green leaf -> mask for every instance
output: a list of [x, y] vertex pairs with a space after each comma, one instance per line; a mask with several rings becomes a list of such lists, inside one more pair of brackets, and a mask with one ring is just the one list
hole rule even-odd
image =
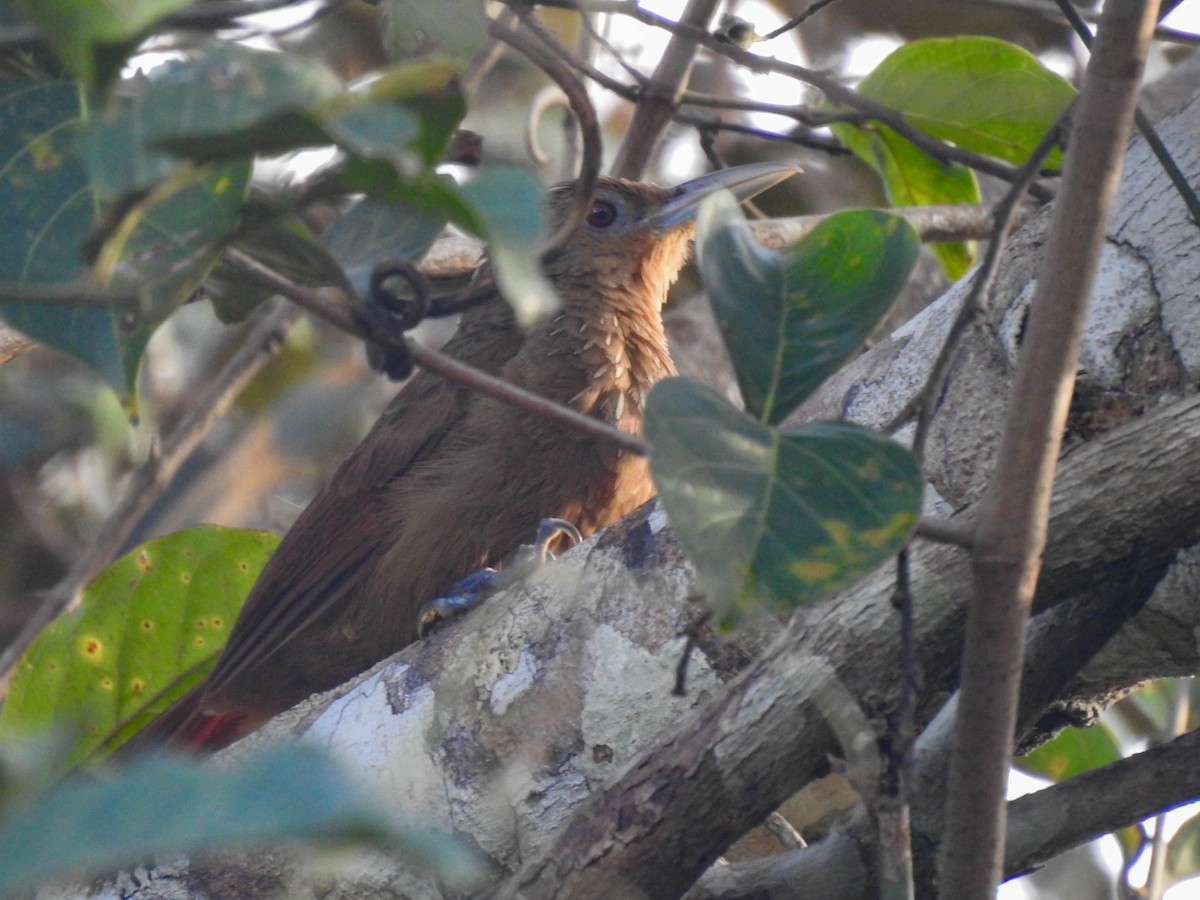
[[319, 62], [295, 54], [260, 51], [236, 44], [220, 43], [205, 46], [203, 51], [164, 64], [132, 83], [133, 97], [114, 104], [85, 130], [84, 151], [99, 191], [108, 198], [147, 188], [168, 175], [178, 164], [172, 153], [200, 161], [243, 159], [256, 153], [279, 152], [297, 147], [330, 143], [327, 136], [310, 114], [318, 105], [344, 95], [341, 79]]
[[71, 766], [87, 759], [102, 748], [116, 746], [200, 679], [215, 661], [241, 605], [257, 575], [278, 542], [277, 535], [253, 531], [201, 526], [146, 543], [107, 568], [85, 590], [80, 608], [48, 625], [17, 663], [7, 701], [0, 713], [0, 740], [8, 740], [54, 728], [72, 731], [75, 742], [66, 762]]
[[537, 249], [544, 234], [544, 191], [532, 176], [520, 169], [496, 166], [481, 172], [458, 191], [476, 219], [472, 230], [487, 240], [489, 258], [502, 294], [513, 307], [519, 324], [525, 328], [546, 318], [558, 308], [559, 300], [553, 288], [543, 274]]
[[[316, 61], [290, 54], [268, 53], [236, 45], [215, 44], [203, 53], [162, 67], [140, 84], [136, 100], [117, 106], [89, 131], [89, 157], [99, 178], [129, 191], [163, 177], [155, 168], [166, 152], [201, 162], [237, 159], [336, 143], [351, 154], [390, 161], [402, 174], [411, 175], [437, 160], [466, 111], [465, 101], [457, 80], [457, 67], [447, 62], [420, 62], [393, 67], [363, 90], [347, 91], [335, 74]], [[132, 159], [126, 156], [131, 134], [140, 144]]]
[[374, 101], [348, 105], [337, 113], [326, 118], [324, 124], [330, 135], [346, 150], [362, 156], [389, 160], [402, 174], [413, 175], [421, 168], [422, 161], [409, 147], [419, 141], [421, 130], [419, 118], [413, 111], [387, 103]]
[[38, 24], [48, 36], [62, 62], [89, 87], [103, 87], [117, 76], [126, 57], [158, 21], [188, 5], [190, 0], [58, 0], [19, 0], [20, 5], [30, 20]]
[[487, 44], [489, 20], [485, 12], [485, 0], [440, 0], [435, 5], [423, 0], [385, 0], [381, 5], [384, 44], [392, 59], [411, 59], [435, 54], [464, 61], [469, 60]]
[[[266, 220], [244, 229], [232, 244], [284, 276], [307, 286], [336, 286], [344, 288], [348, 285], [346, 275], [338, 264], [321, 245], [315, 241], [306, 227], [296, 219], [280, 219], [275, 212], [268, 212]], [[263, 302], [274, 295], [273, 291], [219, 259], [202, 286], [219, 319], [227, 323], [243, 321]]]
[[[965, 36], [914, 41], [894, 51], [858, 86], [861, 93], [900, 111], [911, 125], [963, 148], [1018, 164], [1024, 162], [1076, 93], [1070, 84], [1044, 67], [1033, 55], [1007, 42], [985, 37]], [[864, 129], [841, 123], [832, 126], [837, 138], [881, 176], [891, 205], [913, 205], [980, 202], [975, 174], [961, 164], [942, 165], [885, 126], [874, 123]], [[960, 278], [975, 259], [974, 242], [933, 245], [933, 250], [949, 279]], [[1051, 168], [1061, 164], [1061, 154], [1056, 151], [1046, 161]]]
[[[89, 231], [95, 206], [86, 174], [73, 155], [75, 130], [79, 115], [78, 89], [66, 82], [31, 83], [0, 79], [0, 187], [0, 208], [5, 210], [6, 236], [0, 243], [0, 280], [11, 285], [64, 285], [81, 282], [87, 273], [80, 251]], [[90, 363], [119, 393], [131, 390], [123, 360], [124, 331], [121, 311], [102, 305], [59, 305], [28, 300], [0, 304], [0, 315], [13, 327], [35, 339]]]
[[856, 350], [886, 312], [904, 286], [919, 253], [920, 239], [904, 220], [873, 210], [842, 212], [824, 221], [811, 233], [789, 248], [769, 250], [757, 243], [736, 201], [726, 192], [708, 199], [700, 210], [697, 228], [697, 250], [701, 275], [733, 362], [748, 411], [760, 420], [774, 425], [784, 419]]
[[782, 612], [820, 599], [867, 574], [903, 546], [918, 518], [923, 484], [914, 458], [904, 447], [869, 430], [845, 423], [815, 423], [782, 433], [733, 408], [716, 390], [684, 377], [659, 381], [649, 396], [645, 419], [651, 472], [670, 521], [693, 562], [710, 601], [723, 623], [732, 624], [757, 614]]
[[94, 279], [115, 293], [134, 290], [140, 293], [142, 318], [134, 327], [125, 327], [121, 350], [128, 383], [134, 382], [145, 345], [153, 329], [190, 298], [217, 258], [222, 241], [236, 230], [252, 167], [248, 161], [203, 169], [183, 168], [126, 211], [117, 229], [103, 245], [95, 265]]
[[385, 203], [368, 198], [361, 201], [338, 220], [322, 237], [322, 243], [357, 290], [365, 295], [369, 289], [369, 276], [375, 265], [384, 259], [396, 257], [415, 262], [423, 257], [445, 226], [447, 218], [405, 204]]
[[[1066, 80], [1045, 68], [1032, 54], [1006, 41], [978, 36], [921, 39], [904, 45], [891, 54], [858, 86], [861, 93], [899, 110], [908, 122], [929, 134], [969, 150], [1021, 165], [1077, 93]], [[1061, 153], [1052, 154], [1047, 164], [1053, 166], [1061, 164]]]
[[[893, 206], [978, 203], [981, 195], [974, 172], [961, 164], [943, 164], [883, 125], [867, 131], [839, 123], [832, 126], [835, 134], [851, 151], [879, 174], [889, 203]], [[976, 251], [975, 241], [931, 244], [932, 252], [937, 256], [947, 277], [952, 280], [960, 278], [974, 262]]]
[[1168, 884], [1173, 884], [1200, 875], [1200, 816], [1192, 816], [1183, 823], [1171, 838], [1167, 846], [1167, 871]]
[[409, 142], [408, 149], [418, 154], [426, 166], [433, 165], [445, 151], [447, 145], [467, 112], [466, 100], [458, 80], [460, 66], [444, 60], [428, 60], [395, 65], [386, 70], [368, 86], [366, 96], [368, 105], [388, 103], [401, 105], [419, 117], [421, 124], [419, 140]]
[[[1028, 773], [1056, 782], [1060, 782], [1116, 761], [1122, 758], [1122, 753], [1110, 731], [1102, 722], [1088, 728], [1066, 728], [1052, 739], [1029, 753], [1014, 760], [1015, 767]], [[1120, 845], [1127, 861], [1132, 861], [1142, 849], [1142, 839], [1140, 831], [1135, 825], [1111, 832]]]
[[299, 839], [341, 843], [348, 839], [389, 845], [462, 887], [480, 875], [469, 852], [450, 836], [404, 822], [380, 806], [324, 754], [296, 743], [269, 747], [257, 755], [219, 769], [192, 761], [156, 757], [139, 761], [104, 781], [66, 783], [31, 798], [0, 821], [0, 894], [37, 886], [46, 880], [71, 875], [104, 874], [160, 853], [194, 852], [224, 847], [242, 848]]
[[1023, 771], [1059, 782], [1118, 760], [1123, 756], [1109, 729], [1101, 723], [1089, 728], [1066, 728], [1053, 738], [1026, 755], [1015, 759], [1014, 764]]

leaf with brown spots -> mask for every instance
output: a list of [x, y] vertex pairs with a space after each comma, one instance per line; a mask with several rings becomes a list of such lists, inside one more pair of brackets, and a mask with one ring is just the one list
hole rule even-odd
[[224, 644], [240, 605], [280, 538], [267, 532], [200, 526], [143, 544], [104, 571], [86, 588], [80, 608], [50, 624], [18, 662], [8, 699], [0, 713], [0, 741], [54, 729], [72, 734], [75, 742], [66, 762], [72, 766], [118, 744], [207, 673]]

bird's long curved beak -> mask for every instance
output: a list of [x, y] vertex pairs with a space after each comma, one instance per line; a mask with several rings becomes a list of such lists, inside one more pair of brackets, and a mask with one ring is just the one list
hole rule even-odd
[[707, 174], [685, 182], [674, 188], [671, 198], [646, 218], [646, 223], [658, 231], [668, 231], [694, 219], [701, 201], [708, 196], [720, 190], [730, 190], [740, 202], [747, 200], [801, 171], [800, 167], [791, 164], [773, 163], [759, 163], [734, 167]]

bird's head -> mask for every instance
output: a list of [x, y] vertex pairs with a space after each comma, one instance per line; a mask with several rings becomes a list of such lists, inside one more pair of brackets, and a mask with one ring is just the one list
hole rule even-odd
[[[600, 178], [585, 219], [563, 250], [546, 261], [546, 272], [564, 295], [630, 291], [661, 305], [670, 286], [685, 263], [699, 205], [703, 199], [720, 190], [729, 190], [740, 200], [747, 200], [799, 171], [795, 165], [766, 163], [734, 167], [705, 175], [670, 188], [605, 177]], [[573, 202], [571, 182], [552, 187], [548, 199], [548, 217], [553, 234], [567, 217]]]

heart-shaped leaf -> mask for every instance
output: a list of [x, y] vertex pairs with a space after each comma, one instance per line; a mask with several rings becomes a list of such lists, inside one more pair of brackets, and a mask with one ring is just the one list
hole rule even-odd
[[652, 476], [669, 519], [693, 562], [710, 602], [727, 625], [764, 612], [779, 613], [820, 599], [867, 574], [904, 545], [918, 517], [923, 483], [913, 456], [900, 445], [872, 431], [846, 423], [815, 423], [785, 433], [763, 424], [737, 410], [715, 390], [688, 378], [668, 378], [655, 385], [648, 400], [645, 421]]
[[757, 243], [736, 202], [725, 192], [706, 200], [698, 218], [697, 241], [700, 272], [733, 361], [747, 409], [762, 421], [774, 424], [783, 420], [854, 352], [882, 317], [905, 284], [919, 251], [919, 238], [905, 220], [874, 210], [844, 212], [831, 217], [792, 247], [770, 251]]
[[55, 728], [73, 732], [76, 741], [65, 762], [70, 766], [88, 758], [112, 739], [118, 744], [200, 679], [216, 660], [245, 596], [279, 539], [264, 532], [201, 526], [148, 542], [111, 565], [86, 588], [80, 608], [48, 625], [17, 663], [7, 701], [0, 713], [0, 741]]

